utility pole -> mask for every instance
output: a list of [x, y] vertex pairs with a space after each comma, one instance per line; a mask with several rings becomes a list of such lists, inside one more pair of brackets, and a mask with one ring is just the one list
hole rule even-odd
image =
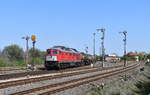
[[121, 33], [124, 35], [123, 43], [124, 41], [124, 66], [125, 68], [127, 63], [126, 60], [126, 45], [127, 41], [126, 43], [127, 39], [127, 31], [123, 31], [125, 32], [118, 32]]
[[105, 32], [105, 28], [101, 28], [103, 29], [97, 29], [98, 32], [102, 32], [102, 38], [101, 36], [102, 43], [101, 41], [102, 53], [102, 67], [104, 67], [105, 55], [105, 49], [104, 44]]
[[[124, 41], [124, 67], [125, 69], [127, 64], [126, 57], [126, 47], [127, 35], [127, 31], [122, 31], [124, 32], [118, 32], [121, 33], [124, 35], [123, 43]], [[125, 80], [124, 78], [125, 82], [127, 79], [126, 72], [125, 74]]]
[[85, 53], [88, 54], [88, 46], [86, 46], [85, 49]]
[[28, 50], [29, 52], [29, 47], [28, 43], [30, 38], [29, 36], [25, 36], [27, 37], [23, 37], [21, 38], [26, 40], [26, 51], [25, 58], [25, 62], [27, 66], [28, 69], [29, 67], [28, 59], [29, 57]]
[[102, 56], [102, 49], [100, 45], [99, 50], [99, 56]]
[[93, 33], [93, 52], [94, 60], [94, 64], [96, 62], [95, 49], [95, 34], [97, 33]]

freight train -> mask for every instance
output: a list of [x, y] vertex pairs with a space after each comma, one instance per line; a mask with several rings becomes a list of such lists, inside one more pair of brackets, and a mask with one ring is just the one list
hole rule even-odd
[[63, 68], [72, 67], [78, 66], [89, 65], [92, 63], [93, 57], [92, 55], [86, 54], [84, 53], [80, 53], [80, 52], [73, 48], [69, 48], [64, 46], [55, 46], [53, 47], [49, 49], [48, 48], [46, 53], [45, 60], [45, 68], [48, 69], [55, 68], [59, 69]]

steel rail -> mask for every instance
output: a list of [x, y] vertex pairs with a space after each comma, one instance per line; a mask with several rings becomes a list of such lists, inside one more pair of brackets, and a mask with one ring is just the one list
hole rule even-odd
[[20, 73], [14, 73], [8, 74], [10, 73], [6, 74], [0, 75], [0, 80], [8, 80], [9, 79], [23, 77], [28, 76], [32, 76], [44, 74], [55, 73], [63, 72], [75, 70], [88, 69], [91, 67], [81, 66], [83, 67], [73, 68], [63, 69], [65, 70], [61, 69], [63, 70], [52, 70], [48, 71], [46, 70], [32, 71], [28, 71]]
[[[47, 89], [48, 89], [59, 86], [66, 84], [68, 84], [76, 82], [85, 80], [92, 78], [91, 81], [95, 80], [95, 78], [98, 79], [104, 78], [109, 76], [113, 76], [109, 74], [113, 74], [114, 75], [120, 73], [124, 71], [126, 71], [131, 68], [131, 69], [135, 67], [135, 68], [139, 65], [131, 65], [133, 66], [129, 66], [125, 68], [120, 69], [107, 72], [103, 73], [90, 76], [82, 78], [72, 80], [64, 82], [52, 84], [45, 86], [32, 89], [19, 92], [12, 94], [10, 95], [22, 95], [31, 93], [42, 90]], [[74, 87], [75, 87], [73, 83], [73, 86], [69, 86], [61, 88], [56, 89], [42, 94], [40, 95], [47, 95], [58, 92], [62, 91], [64, 89], [68, 89]], [[86, 83], [90, 81], [91, 80], [88, 80]], [[84, 83], [83, 81], [82, 83]], [[78, 82], [77, 84], [79, 84]]]
[[89, 80], [82, 82], [71, 85], [64, 87], [53, 90], [50, 90], [50, 91], [39, 94], [40, 95], [48, 95], [57, 93], [63, 91], [77, 87], [91, 82], [99, 80], [103, 78], [105, 78], [119, 74], [127, 71], [132, 70], [137, 67], [139, 67], [137, 66], [135, 67], [133, 67], [129, 69], [124, 70], [124, 71], [117, 72], [110, 74], [99, 77], [98, 77], [94, 79]]
[[40, 77], [36, 78], [32, 78], [20, 80], [13, 81], [5, 82], [0, 83], [0, 89], [14, 86], [22, 85], [30, 83], [38, 82], [48, 80], [56, 79], [57, 78], [70, 77], [76, 75], [84, 74], [94, 72], [105, 70], [109, 70], [110, 69], [122, 67], [122, 65], [118, 66], [116, 66], [103, 68], [99, 68], [88, 70], [83, 71], [81, 72], [82, 71], [76, 72], [66, 73], [57, 75], [49, 76]]

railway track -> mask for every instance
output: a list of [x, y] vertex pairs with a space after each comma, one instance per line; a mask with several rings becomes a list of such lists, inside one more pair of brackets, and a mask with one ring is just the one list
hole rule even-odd
[[96, 81], [100, 79], [101, 79], [112, 76], [117, 75], [121, 73], [133, 70], [133, 69], [138, 67], [139, 66], [141, 65], [137, 64], [135, 65], [129, 66], [125, 68], [121, 68], [116, 70], [106, 72], [99, 74], [94, 75], [85, 77], [84, 78], [80, 78], [67, 81], [56, 83], [45, 86], [35, 88], [28, 90], [23, 91], [11, 94], [12, 95], [26, 95], [24, 94], [29, 95], [29, 94], [36, 95], [34, 94], [39, 95], [47, 95], [54, 94], [59, 92], [64, 91], [68, 89], [72, 89], [72, 88], [80, 86], [91, 82]]
[[56, 72], [55, 76], [54, 74], [46, 76], [40, 76], [42, 77], [38, 76], [40, 77], [31, 78], [27, 78], [18, 80], [13, 80], [12, 82], [12, 80], [4, 82], [1, 82], [0, 85], [0, 89], [1, 89], [14, 86], [22, 85], [32, 83], [38, 82], [42, 81], [55, 79], [58, 78], [69, 77], [82, 74], [90, 73], [100, 71], [107, 70], [115, 68], [119, 68], [123, 66], [122, 65], [118, 65], [118, 66], [109, 67], [103, 68], [94, 68], [90, 69], [92, 68], [88, 69], [90, 68], [82, 70], [77, 71], [79, 70], [75, 71], [69, 72], [60, 73], [60, 70], [58, 74]]
[[[8, 71], [21, 70], [27, 70], [27, 67], [0, 67], [0, 71]], [[43, 68], [43, 66], [37, 66], [37, 68]]]
[[[48, 70], [50, 71], [44, 70], [30, 71], [23, 72], [19, 73], [13, 73], [0, 75], [0, 80], [8, 80], [9, 79], [22, 77], [29, 76], [35, 76], [44, 74], [55, 73], [65, 72], [73, 70], [79, 70], [85, 68], [83, 69], [88, 69], [91, 67], [84, 66], [86, 67], [72, 68], [71, 68], [63, 70], [64, 69], [60, 70]], [[17, 70], [22, 70], [18, 68]], [[12, 69], [11, 71], [13, 71]]]
[[13, 68], [15, 69], [9, 68], [0, 68], [0, 71], [7, 71], [20, 70], [25, 70], [27, 68]]
[[[8, 80], [9, 79], [22, 77], [29, 76], [35, 76], [44, 74], [55, 73], [65, 72], [75, 70], [88, 69], [92, 67], [89, 66], [81, 66], [83, 67], [74, 68], [70, 68], [63, 70], [65, 69], [59, 70], [52, 70], [48, 71], [43, 69], [42, 70], [32, 71], [27, 71], [27, 69], [23, 68], [16, 68], [12, 69], [11, 67], [11, 69], [7, 68], [8, 69], [4, 68], [6, 69], [3, 68], [0, 68], [0, 72], [3, 72], [8, 71], [9, 72], [19, 70], [25, 70], [23, 72], [13, 73], [0, 74], [0, 80]], [[120, 66], [124, 66], [122, 65], [117, 65]], [[42, 68], [40, 67], [39, 67], [40, 69]]]

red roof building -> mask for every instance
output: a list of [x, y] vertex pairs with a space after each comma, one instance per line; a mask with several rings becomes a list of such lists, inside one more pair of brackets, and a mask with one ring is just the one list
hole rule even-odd
[[129, 56], [135, 56], [133, 57], [138, 56], [138, 54], [133, 52], [130, 52], [126, 54]]

